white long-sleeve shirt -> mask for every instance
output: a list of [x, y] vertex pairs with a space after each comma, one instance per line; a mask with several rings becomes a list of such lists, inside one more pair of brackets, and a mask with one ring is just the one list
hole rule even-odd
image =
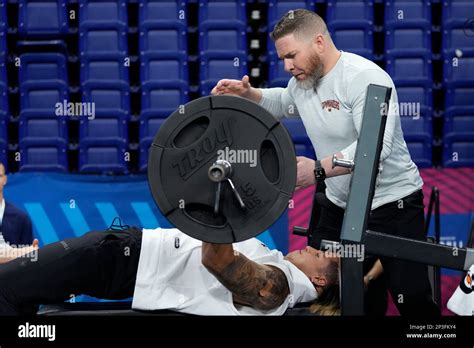
[[[337, 64], [322, 78], [316, 92], [312, 89], [306, 90], [298, 87], [295, 78], [291, 78], [286, 88], [278, 88], [262, 89], [262, 98], [259, 104], [278, 118], [287, 117], [300, 117], [314, 148], [318, 159], [322, 159], [338, 152], [342, 153], [345, 159], [354, 159], [362, 121], [363, 112], [368, 84], [375, 84], [391, 87], [392, 93], [383, 142], [381, 157], [381, 173], [378, 177], [371, 209], [400, 199], [422, 188], [423, 183], [417, 167], [412, 160], [403, 137], [399, 113], [397, 94], [392, 80], [389, 75], [374, 63], [360, 56], [346, 52], [342, 52]], [[342, 175], [326, 179], [327, 193], [328, 200], [345, 209], [347, 202], [351, 175]]]

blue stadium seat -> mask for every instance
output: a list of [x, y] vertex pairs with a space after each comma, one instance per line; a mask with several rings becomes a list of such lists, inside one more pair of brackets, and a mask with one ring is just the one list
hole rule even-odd
[[179, 52], [186, 55], [187, 49], [187, 36], [186, 27], [181, 22], [173, 27], [169, 26], [169, 24], [155, 24], [141, 25], [140, 28], [139, 49], [141, 54], [148, 52], [161, 52], [166, 51]]
[[338, 49], [359, 55], [364, 57], [370, 60], [374, 60], [373, 49], [373, 34], [372, 30], [358, 29], [331, 29], [331, 36], [335, 44]]
[[187, 13], [186, 8], [187, 0], [178, 0], [174, 1], [164, 0], [139, 0], [139, 25], [142, 26], [157, 24], [163, 28], [168, 27], [177, 28], [179, 27], [183, 29], [187, 26]]
[[150, 80], [160, 82], [184, 81], [186, 84], [189, 80], [187, 58], [185, 55], [178, 52], [152, 52], [150, 53], [145, 53], [140, 56], [141, 63], [140, 64], [140, 79], [142, 83]]
[[58, 116], [49, 109], [28, 109], [20, 111], [19, 124], [19, 145], [21, 157], [19, 171], [60, 171], [65, 172], [68, 170], [67, 161], [67, 147], [68, 141], [67, 120], [67, 116]]
[[457, 50], [464, 56], [469, 55], [474, 55], [474, 48], [472, 42], [472, 35], [468, 35], [466, 31], [472, 31], [472, 27], [469, 29], [469, 23], [474, 17], [474, 3], [470, 0], [452, 0], [443, 2], [442, 23], [442, 50], [445, 57], [449, 58], [455, 55]]
[[403, 52], [387, 57], [387, 72], [392, 77], [393, 81], [397, 87], [398, 101], [397, 105], [404, 137], [410, 151], [413, 160], [419, 167], [427, 167], [431, 166], [431, 150], [433, 138], [432, 115], [433, 110], [432, 93], [432, 74], [430, 61], [424, 57], [413, 54], [404, 57]]
[[62, 104], [68, 97], [68, 88], [65, 82], [60, 80], [41, 80], [33, 81], [31, 80], [20, 84], [20, 111], [31, 109], [37, 110], [42, 109], [54, 115], [57, 102]]
[[295, 151], [297, 156], [304, 156], [310, 158], [315, 159], [315, 153], [311, 142], [307, 134], [304, 126], [301, 119], [283, 119], [282, 122], [288, 131], [292, 139], [295, 146]]
[[418, 55], [423, 56], [427, 59], [431, 58], [431, 32], [429, 29], [421, 28], [393, 28], [395, 29], [385, 31], [385, 47], [387, 55], [409, 56]]
[[201, 0], [199, 3], [198, 19], [200, 25], [206, 24], [206, 22], [210, 22], [228, 24], [232, 26], [238, 25], [242, 26], [246, 26], [246, 1], [240, 0]]
[[140, 143], [148, 143], [148, 147], [150, 145], [158, 131], [165, 121], [165, 120], [166, 119], [153, 117], [153, 118], [140, 119]]
[[396, 56], [386, 55], [386, 72], [390, 75], [396, 86], [431, 86], [433, 81], [433, 77], [431, 60], [427, 60], [425, 57], [419, 56]]
[[6, 31], [0, 30], [0, 58], [1, 60], [5, 60], [7, 53], [7, 48], [6, 35]]
[[9, 112], [8, 93], [8, 89], [6, 83], [5, 85], [3, 81], [0, 81], [0, 119], [6, 118]]
[[0, 32], [5, 32], [7, 29], [7, 18], [6, 14], [7, 10], [6, 8], [7, 2], [5, 1], [1, 1], [0, 4]]
[[67, 172], [68, 165], [67, 162], [67, 152], [66, 146], [58, 145], [28, 145], [30, 144], [20, 142], [20, 150], [21, 158], [19, 164], [19, 171], [54, 171]]
[[349, 1], [341, 1], [329, 0], [327, 10], [326, 21], [333, 40], [337, 48], [346, 51], [360, 55], [372, 60], [373, 58], [373, 0]]
[[106, 80], [102, 81], [90, 80], [85, 82], [81, 85], [83, 98], [82, 99], [83, 102], [94, 102], [96, 114], [99, 116], [103, 114], [107, 115], [110, 114], [121, 114], [128, 118], [130, 113], [130, 88], [128, 83], [120, 80]]
[[66, 83], [68, 82], [67, 73], [67, 64], [65, 56], [59, 53], [25, 53], [20, 56], [21, 65], [19, 71], [19, 80], [20, 84], [31, 80], [60, 80]]
[[427, 168], [432, 167], [432, 144], [425, 142], [406, 142], [410, 154], [413, 161], [420, 168]]
[[426, 157], [427, 152], [431, 145], [433, 137], [432, 122], [432, 68], [429, 60], [422, 56], [417, 56], [417, 54], [408, 54], [404, 57], [401, 49], [399, 54], [388, 55], [386, 70], [392, 78], [397, 88], [398, 100], [398, 109], [405, 140], [411, 147], [411, 151], [415, 157], [414, 161], [426, 166], [431, 162], [431, 156]]
[[450, 117], [460, 113], [468, 113], [474, 111], [474, 106], [472, 101], [474, 100], [474, 88], [470, 87], [458, 87], [454, 88], [449, 88], [446, 90], [445, 103], [445, 116]]
[[6, 73], [6, 68], [4, 64], [6, 57], [6, 51], [7, 47], [6, 40], [7, 23], [6, 10], [6, 2], [2, 1], [0, 4], [0, 61], [3, 65], [2, 70], [2, 77], [0, 81], [0, 162], [4, 164], [5, 168], [5, 171], [7, 171], [7, 166], [8, 162], [7, 155], [7, 147], [8, 141], [7, 137], [8, 105], [8, 99]]
[[432, 92], [430, 87], [416, 86], [397, 87], [398, 101], [398, 110], [404, 137], [413, 160], [419, 167], [430, 167], [432, 163], [432, 157], [431, 153], [433, 137], [432, 116]]
[[[7, 117], [4, 116], [0, 114], [0, 163], [1, 163], [5, 165], [7, 164], [7, 154], [8, 142], [7, 131], [8, 121]], [[5, 166], [5, 171], [7, 171], [7, 169]]]
[[149, 148], [152, 143], [154, 138], [162, 124], [163, 124], [165, 120], [161, 118], [149, 118], [145, 119], [140, 119], [140, 158], [139, 163], [140, 171], [146, 171], [148, 163], [148, 158]]
[[328, 0], [327, 9], [326, 21], [332, 29], [344, 29], [363, 28], [372, 29], [373, 23], [373, 0]]
[[243, 28], [233, 28], [226, 26], [220, 26], [210, 25], [206, 26], [202, 25], [200, 28], [199, 37], [199, 51], [203, 54], [204, 52], [211, 53], [216, 57], [222, 52], [224, 57], [229, 51], [233, 51], [237, 54], [245, 54], [247, 50], [247, 45], [246, 34]]
[[474, 139], [474, 109], [467, 109], [458, 111], [454, 114], [450, 114], [444, 118], [444, 128], [443, 132], [445, 140], [455, 140], [459, 138], [464, 138], [468, 135]]
[[79, 152], [79, 171], [83, 173], [127, 173], [128, 171], [126, 157], [126, 146], [111, 144], [105, 145], [96, 145], [87, 143], [83, 144], [81, 142]]
[[7, 45], [6, 41], [7, 25], [6, 8], [7, 2], [5, 1], [1, 1], [0, 4], [0, 61], [4, 61], [6, 54]]
[[269, 63], [269, 88], [276, 87], [287, 87], [289, 81], [292, 75], [284, 70], [284, 61], [279, 59], [274, 59], [270, 58]]
[[127, 0], [79, 0], [79, 19], [80, 23], [89, 22], [99, 26], [105, 23], [120, 23], [126, 26], [128, 21], [127, 10]]
[[470, 0], [446, 0], [443, 2], [442, 19], [442, 23], [445, 28], [464, 27], [467, 20], [474, 17], [474, 3]]
[[429, 143], [431, 143], [433, 138], [432, 118], [429, 114], [427, 115], [422, 114], [418, 117], [408, 116], [402, 116], [400, 117], [404, 138], [406, 142], [410, 142], [419, 141]]
[[430, 0], [389, 0], [385, 2], [385, 26], [386, 30], [392, 30], [396, 28], [423, 28], [429, 30], [431, 27], [431, 4]]
[[471, 135], [467, 135], [463, 137], [460, 136], [454, 141], [447, 139], [444, 142], [443, 153], [443, 167], [474, 167], [474, 137]]
[[27, 142], [31, 145], [38, 145], [51, 144], [66, 145], [68, 136], [67, 135], [67, 116], [57, 116], [48, 112], [31, 110], [25, 110], [20, 113], [19, 122], [19, 136], [20, 142]]
[[268, 5], [268, 17], [267, 15], [268, 23], [268, 32], [272, 32], [276, 23], [287, 13], [291, 10], [300, 9], [306, 9], [311, 11], [315, 11], [315, 6], [314, 1], [286, 0], [269, 0]]
[[442, 52], [446, 58], [454, 56], [473, 56], [474, 54], [473, 34], [468, 36], [466, 33], [467, 29], [464, 27], [460, 28], [456, 28], [448, 29], [443, 30], [442, 43]]
[[87, 54], [81, 57], [80, 79], [82, 83], [88, 80], [121, 80], [128, 83], [129, 79], [129, 68], [125, 66], [126, 55], [115, 54], [95, 54], [89, 55]]
[[148, 163], [149, 149], [151, 145], [151, 141], [141, 141], [140, 144], [139, 171], [142, 172], [146, 172], [148, 168]]
[[96, 145], [115, 144], [123, 145], [128, 137], [128, 128], [127, 119], [121, 114], [109, 114], [107, 115], [102, 115], [93, 119], [81, 118], [79, 130], [79, 137], [80, 143], [88, 143]]
[[[0, 61], [0, 83], [5, 84], [6, 87], [7, 85], [7, 72], [6, 65], [5, 61], [1, 60]], [[1, 107], [1, 103], [0, 105]]]
[[217, 82], [222, 78], [235, 79], [240, 79], [247, 73], [247, 57], [243, 55], [238, 56], [230, 52], [227, 58], [220, 57], [216, 58], [210, 55], [205, 54], [201, 56], [200, 76], [201, 84], [201, 95], [208, 95]]
[[398, 103], [419, 103], [421, 107], [421, 113], [431, 112], [433, 107], [432, 96], [432, 88], [423, 86], [397, 86]]
[[20, 40], [16, 42], [16, 52], [20, 53], [25, 52], [60, 52], [67, 55], [66, 43], [64, 39], [55, 37], [50, 39], [46, 38], [43, 41], [43, 38], [36, 40], [36, 38], [31, 40], [30, 39], [24, 40]]
[[4, 61], [0, 61], [0, 119], [8, 114], [8, 89], [7, 72], [7, 68]]
[[187, 104], [188, 100], [188, 85], [184, 81], [180, 82], [179, 81], [171, 82], [160, 82], [150, 81], [142, 84], [142, 112], [140, 118], [143, 120], [148, 118], [159, 117], [166, 118], [181, 105]]
[[238, 56], [246, 55], [247, 51], [246, 26], [246, 1], [204, 0], [199, 3], [199, 41], [198, 46], [201, 55], [209, 54], [215, 59], [221, 58], [226, 59], [231, 54]]
[[88, 54], [103, 54], [112, 53], [126, 55], [128, 50], [127, 43], [127, 32], [126, 27], [120, 24], [116, 24], [104, 22], [104, 24], [100, 27], [96, 27], [87, 23], [80, 26], [79, 35], [79, 49], [81, 56]]
[[444, 59], [444, 68], [443, 66], [445, 93], [445, 117], [449, 118], [460, 113], [464, 114], [467, 113], [474, 112], [474, 106], [473, 102], [474, 98], [474, 57], [465, 57], [457, 59], [456, 66], [453, 66], [453, 61], [448, 59]]
[[211, 52], [215, 55], [221, 52], [236, 51], [240, 54], [245, 53], [247, 44], [246, 39], [246, 5], [245, 1], [221, 1], [223, 0], [213, 1], [204, 0], [199, 3], [199, 50], [201, 53], [206, 52]]
[[443, 75], [445, 86], [449, 88], [454, 87], [461, 86], [470, 87], [474, 87], [474, 57], [462, 57], [454, 61], [450, 59], [444, 59], [444, 68]]
[[121, 80], [88, 80], [82, 84], [83, 98], [83, 102], [94, 102], [96, 114], [94, 118], [81, 118], [79, 130], [79, 171], [87, 173], [104, 173], [108, 172], [119, 173], [126, 173], [128, 172], [125, 154], [128, 144], [128, 123], [130, 108], [129, 94], [130, 94], [128, 83]]
[[19, 0], [18, 29], [18, 33], [22, 36], [55, 36], [68, 34], [68, 22], [66, 0]]

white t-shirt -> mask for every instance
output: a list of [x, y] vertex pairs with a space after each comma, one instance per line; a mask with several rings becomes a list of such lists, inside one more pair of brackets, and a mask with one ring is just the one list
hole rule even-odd
[[[399, 113], [398, 98], [393, 82], [389, 75], [374, 63], [360, 56], [342, 51], [338, 62], [321, 80], [316, 92], [312, 89], [305, 90], [297, 86], [297, 82], [294, 77], [290, 79], [287, 88], [278, 88], [262, 89], [262, 99], [259, 103], [277, 118], [288, 117], [300, 117], [314, 148], [318, 159], [322, 159], [341, 151], [345, 159], [354, 159], [361, 125], [368, 84], [377, 84], [393, 88], [383, 142], [381, 157], [382, 172], [378, 176], [372, 205], [372, 209], [404, 197], [422, 188], [423, 183], [416, 166], [412, 160], [403, 137]], [[348, 198], [351, 175], [342, 175], [326, 179], [326, 192], [328, 200], [345, 209]]]
[[283, 271], [288, 280], [290, 292], [282, 305], [277, 308], [267, 311], [258, 310], [248, 306], [234, 305], [231, 291], [226, 288], [201, 264], [201, 255], [202, 242], [191, 237], [181, 232], [177, 229], [166, 229], [158, 228], [153, 230], [143, 229], [142, 244], [132, 306], [133, 309], [148, 310], [169, 309], [184, 313], [200, 315], [281, 315], [289, 308], [300, 302], [308, 302], [317, 298], [317, 293], [311, 282], [306, 275], [290, 262], [284, 259], [282, 253], [276, 250], [271, 250], [258, 240], [254, 238], [238, 243], [233, 244], [234, 249], [253, 261], [277, 267]]

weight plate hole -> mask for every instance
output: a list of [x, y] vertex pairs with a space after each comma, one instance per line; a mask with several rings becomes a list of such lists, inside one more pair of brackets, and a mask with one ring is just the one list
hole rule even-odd
[[280, 177], [280, 168], [278, 154], [274, 145], [272, 141], [266, 138], [261, 144], [260, 153], [260, 164], [266, 178], [273, 184], [277, 183]]

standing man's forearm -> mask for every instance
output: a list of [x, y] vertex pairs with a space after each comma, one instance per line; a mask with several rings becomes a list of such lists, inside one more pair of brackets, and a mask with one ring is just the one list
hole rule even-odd
[[[326, 175], [326, 177], [334, 177], [336, 176], [350, 174], [351, 171], [347, 168], [343, 167], [336, 167], [332, 168], [332, 155], [321, 160], [321, 164], [323, 167], [325, 171]], [[342, 153], [337, 151], [336, 156], [339, 159], [344, 159], [344, 157]]]
[[262, 98], [262, 93], [260, 89], [258, 88], [250, 87], [249, 91], [243, 96], [246, 98], [259, 104]]

